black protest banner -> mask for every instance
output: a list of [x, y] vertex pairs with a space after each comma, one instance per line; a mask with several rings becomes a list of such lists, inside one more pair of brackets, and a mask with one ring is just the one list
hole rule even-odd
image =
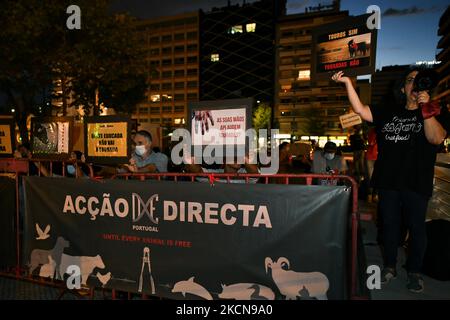
[[16, 265], [16, 253], [15, 236], [16, 238], [15, 226], [16, 206], [15, 208], [16, 200], [16, 186], [14, 177], [6, 174], [0, 176], [0, 195], [1, 193], [0, 202], [0, 224], [1, 228], [0, 237], [0, 270], [4, 270], [6, 268], [10, 268]]
[[26, 208], [24, 262], [33, 274], [50, 277], [62, 278], [70, 265], [80, 266], [82, 285], [102, 286], [133, 292], [139, 292], [176, 299], [346, 299], [347, 216], [349, 211], [350, 191], [344, 187], [279, 185], [207, 184], [192, 182], [113, 180], [98, 182], [80, 179], [25, 177]]

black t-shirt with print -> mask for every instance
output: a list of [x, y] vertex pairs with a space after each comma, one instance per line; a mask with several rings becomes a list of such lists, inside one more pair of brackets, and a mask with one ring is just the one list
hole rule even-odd
[[[438, 146], [432, 145], [427, 141], [424, 130], [424, 121], [420, 109], [412, 110], [391, 106], [384, 106], [382, 107], [371, 107], [373, 122], [376, 128], [378, 147], [378, 157], [374, 167], [372, 179], [372, 185], [377, 188], [400, 190], [408, 190], [415, 191], [428, 197], [432, 196], [434, 168]], [[448, 112], [443, 112], [437, 119], [449, 133], [450, 127]]]

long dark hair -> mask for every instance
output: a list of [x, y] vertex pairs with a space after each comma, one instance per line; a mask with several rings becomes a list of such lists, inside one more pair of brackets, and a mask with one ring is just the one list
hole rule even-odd
[[406, 78], [411, 72], [424, 70], [426, 68], [416, 66], [412, 66], [406, 70], [398, 79], [391, 81], [389, 86], [391, 89], [385, 96], [383, 100], [384, 103], [388, 103], [390, 104], [394, 103], [396, 107], [403, 108], [406, 104], [406, 94], [401, 90], [405, 87]]

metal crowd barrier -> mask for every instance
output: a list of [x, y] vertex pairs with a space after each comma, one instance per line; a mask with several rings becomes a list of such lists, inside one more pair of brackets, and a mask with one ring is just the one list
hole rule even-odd
[[[92, 165], [78, 161], [71, 160], [66, 161], [42, 159], [2, 158], [4, 159], [0, 159], [0, 174], [5, 173], [14, 175], [15, 182], [16, 208], [15, 212], [16, 258], [16, 265], [5, 272], [0, 271], [0, 275], [9, 277], [14, 275], [14, 278], [25, 280], [35, 283], [48, 285], [56, 287], [61, 287], [61, 286], [51, 282], [45, 282], [40, 280], [36, 280], [29, 277], [25, 277], [21, 264], [21, 241], [20, 237], [21, 233], [19, 229], [20, 225], [20, 194], [19, 189], [21, 176], [30, 176], [30, 166], [35, 164], [38, 171], [38, 176], [43, 176], [41, 169], [44, 163], [49, 165], [49, 175], [54, 177], [53, 168], [53, 163], [61, 163], [62, 171], [62, 177], [67, 177], [66, 164], [71, 164], [75, 166], [75, 178], [82, 178], [78, 176], [78, 166], [83, 166], [89, 169], [89, 178], [94, 179], [94, 173]], [[91, 292], [91, 296], [93, 296], [93, 292]]]
[[[358, 295], [357, 280], [358, 272], [357, 268], [358, 254], [358, 226], [360, 219], [358, 208], [358, 184], [352, 177], [344, 175], [312, 174], [280, 174], [272, 175], [250, 174], [210, 173], [121, 173], [113, 176], [109, 179], [125, 179], [136, 178], [141, 180], [152, 179], [177, 182], [180, 181], [188, 181], [195, 182], [197, 177], [203, 177], [208, 179], [209, 183], [213, 184], [219, 181], [229, 183], [233, 180], [244, 180], [249, 184], [251, 180], [257, 178], [259, 184], [279, 183], [288, 185], [294, 178], [297, 185], [299, 181], [304, 181], [306, 185], [313, 185], [313, 179], [333, 179], [346, 183], [347, 186], [351, 187], [352, 195], [352, 200], [350, 224], [351, 233], [350, 276], [350, 298], [354, 299], [367, 298]], [[21, 243], [19, 225], [20, 227], [19, 180], [22, 175], [29, 175], [29, 161], [37, 162], [38, 167], [43, 163], [49, 163], [50, 167], [50, 174], [53, 174], [53, 162], [61, 162], [63, 169], [63, 177], [66, 177], [65, 165], [71, 163], [79, 166], [81, 162], [76, 163], [67, 161], [42, 160], [34, 159], [30, 160], [24, 159], [0, 159], [0, 172], [15, 173], [16, 187], [16, 247], [17, 259], [15, 268], [13, 268], [16, 279], [30, 280], [35, 283], [44, 284], [48, 283], [31, 279], [22, 273], [20, 255]], [[88, 165], [90, 171], [89, 178], [94, 179], [94, 174], [92, 166]], [[114, 289], [112, 291], [112, 298], [115, 299], [116, 293]], [[91, 299], [93, 296], [93, 288], [91, 288]], [[2, 275], [11, 276], [10, 272]]]
[[304, 179], [307, 185], [312, 185], [313, 179], [337, 179], [338, 181], [347, 182], [351, 185], [352, 195], [351, 222], [351, 272], [350, 276], [351, 282], [351, 289], [350, 296], [353, 300], [359, 298], [357, 294], [357, 242], [359, 216], [358, 209], [358, 185], [355, 179], [349, 176], [343, 175], [315, 174], [280, 174], [272, 175], [250, 174], [211, 173], [126, 173], [122, 173], [111, 177], [112, 179], [123, 178], [127, 180], [131, 177], [143, 180], [150, 178], [160, 181], [164, 179], [171, 179], [176, 182], [181, 179], [193, 182], [199, 177], [207, 178], [212, 185], [219, 180], [225, 181], [229, 183], [233, 180], [244, 180], [248, 185], [251, 179], [258, 178], [258, 183], [262, 183], [266, 184], [279, 182], [281, 180], [285, 185], [290, 184], [291, 179], [299, 180]]

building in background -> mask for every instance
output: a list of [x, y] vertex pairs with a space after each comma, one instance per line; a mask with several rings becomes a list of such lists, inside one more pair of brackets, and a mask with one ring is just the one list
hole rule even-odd
[[209, 12], [204, 13], [201, 20], [201, 59], [200, 94], [201, 100], [213, 100], [254, 97], [255, 102], [260, 101], [273, 105], [274, 81], [274, 75], [275, 31], [277, 18], [286, 13], [286, 0], [262, 0], [248, 4], [244, 1], [240, 4], [230, 5], [230, 0], [227, 7], [214, 8]]
[[372, 104], [371, 97], [372, 87], [370, 82], [369, 79], [358, 79], [356, 85], [356, 90], [360, 99], [362, 103], [366, 105], [370, 105]]
[[450, 5], [441, 17], [439, 23], [438, 35], [442, 38], [438, 41], [437, 49], [440, 50], [436, 56], [436, 60], [441, 62], [436, 69], [439, 75], [439, 81], [438, 86], [436, 92], [436, 98], [444, 102], [448, 107], [450, 103]]
[[381, 69], [376, 71], [372, 76], [371, 83], [372, 81], [372, 88], [371, 103], [375, 106], [380, 104], [385, 96], [391, 92], [393, 84], [411, 67], [408, 65], [397, 65], [393, 66], [386, 66]]
[[326, 140], [328, 136], [335, 136], [332, 140], [344, 140], [344, 131], [340, 129], [339, 116], [348, 112], [349, 106], [347, 96], [344, 88], [328, 80], [312, 83], [310, 79], [311, 67], [312, 31], [315, 27], [345, 19], [348, 15], [348, 11], [340, 11], [340, 1], [334, 1], [331, 5], [310, 8], [304, 13], [281, 17], [277, 25], [276, 36], [277, 47], [276, 56], [275, 103], [274, 113], [275, 127], [280, 127], [280, 133], [284, 135], [291, 135], [291, 139], [303, 139]]
[[181, 126], [186, 122], [186, 116], [188, 101], [199, 101], [199, 27], [200, 11], [196, 12], [140, 21], [139, 28], [147, 48], [147, 66], [149, 73], [147, 99], [138, 105], [132, 117], [142, 124], [152, 124], [158, 126], [172, 127]]

